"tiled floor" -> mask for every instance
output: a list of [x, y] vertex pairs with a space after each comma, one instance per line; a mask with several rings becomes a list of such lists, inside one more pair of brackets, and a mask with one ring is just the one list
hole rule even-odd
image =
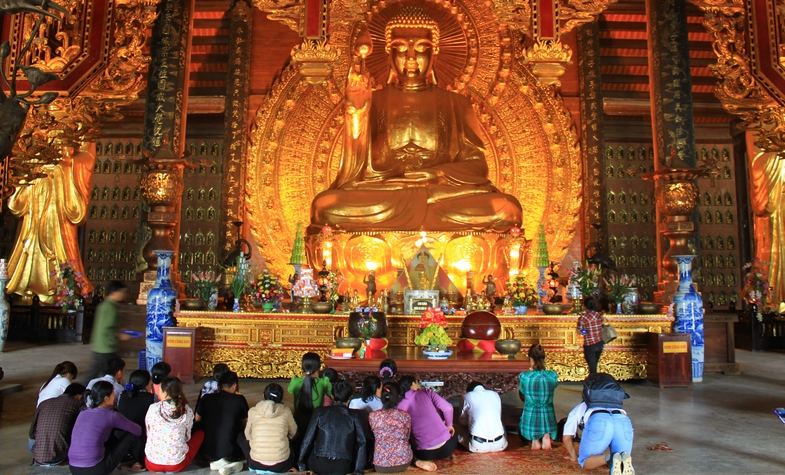
[[[673, 389], [661, 390], [648, 383], [626, 383], [625, 387], [632, 397], [625, 405], [631, 416], [635, 427], [635, 445], [633, 456], [638, 474], [785, 474], [785, 428], [772, 413], [773, 408], [785, 406], [785, 355], [774, 353], [753, 353], [738, 350], [737, 357], [742, 366], [742, 374], [737, 376], [709, 375], [702, 384], [695, 385], [692, 389]], [[36, 389], [45, 380], [55, 363], [64, 359], [72, 360], [81, 368], [88, 368], [90, 359], [89, 347], [69, 344], [38, 346], [11, 343], [0, 357], [6, 376], [0, 384], [21, 383], [25, 389], [6, 398], [0, 422], [0, 474], [34, 473], [53, 474], [67, 473], [66, 469], [31, 469], [25, 447], [28, 427], [34, 409]], [[555, 401], [557, 417], [563, 417], [572, 405], [580, 401], [580, 384], [562, 384], [557, 390]], [[471, 455], [460, 463], [443, 467], [442, 473], [488, 473], [489, 457], [478, 457], [476, 465], [472, 465]], [[243, 380], [241, 389], [252, 405], [260, 399], [265, 381]], [[514, 424], [520, 404], [515, 394], [505, 394], [505, 419]], [[673, 448], [672, 452], [648, 451], [647, 447], [659, 442], [667, 442]], [[518, 473], [543, 473], [526, 469], [526, 457], [522, 457]], [[499, 471], [509, 472], [508, 466], [499, 459]], [[197, 389], [195, 385], [188, 388], [192, 401]], [[208, 470], [192, 469], [189, 473], [208, 474]], [[129, 369], [136, 363], [129, 357]]]

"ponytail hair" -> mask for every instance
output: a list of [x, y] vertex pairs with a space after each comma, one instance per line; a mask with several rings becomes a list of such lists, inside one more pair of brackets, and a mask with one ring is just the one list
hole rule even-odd
[[302, 369], [304, 373], [303, 385], [297, 401], [297, 409], [308, 411], [314, 410], [312, 397], [313, 385], [313, 374], [319, 371], [321, 367], [321, 360], [318, 354], [311, 352], [306, 352], [302, 358]]
[[402, 390], [399, 384], [394, 381], [387, 381], [382, 387], [382, 391], [381, 398], [384, 409], [395, 409], [401, 400]]
[[132, 398], [138, 393], [146, 391], [147, 386], [150, 382], [151, 378], [149, 373], [145, 370], [135, 370], [130, 375], [128, 384], [125, 385], [125, 390], [123, 393], [123, 397]]
[[392, 359], [388, 359], [383, 360], [380, 364], [379, 371], [379, 377], [384, 381], [395, 378], [398, 370], [396, 362]]
[[161, 384], [168, 377], [171, 372], [171, 367], [167, 362], [161, 361], [152, 366], [151, 373], [152, 380], [154, 384]]
[[172, 419], [178, 419], [186, 412], [187, 400], [183, 390], [182, 382], [177, 377], [168, 377], [161, 382], [161, 391], [166, 394], [168, 400], [164, 401], [175, 405], [175, 409], [172, 415]]
[[89, 396], [88, 398], [89, 402], [88, 406], [91, 408], [98, 408], [104, 401], [108, 397], [114, 392], [114, 386], [108, 381], [101, 380], [96, 382], [89, 391]]
[[535, 343], [529, 348], [528, 353], [528, 357], [534, 361], [534, 369], [540, 371], [545, 369], [545, 362], [544, 364], [545, 356], [545, 352], [543, 348], [540, 344]]
[[377, 391], [381, 385], [381, 380], [376, 376], [371, 375], [366, 377], [363, 381], [362, 394], [362, 401], [367, 403], [376, 396]]
[[78, 374], [77, 366], [73, 362], [69, 361], [63, 361], [55, 366], [52, 373], [48, 379], [41, 388], [42, 391], [56, 376], [64, 376], [67, 374], [71, 374], [75, 380]]
[[275, 383], [271, 383], [265, 388], [264, 393], [264, 399], [267, 400], [272, 401], [279, 404], [283, 402], [284, 392], [283, 394], [283, 389], [279, 384]]

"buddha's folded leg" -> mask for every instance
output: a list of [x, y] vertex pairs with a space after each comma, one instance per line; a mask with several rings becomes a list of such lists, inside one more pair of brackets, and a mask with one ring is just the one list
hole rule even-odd
[[461, 230], [501, 232], [509, 231], [512, 227], [522, 225], [522, 214], [520, 205], [515, 197], [499, 192], [493, 192], [475, 195], [470, 195], [442, 200], [430, 204], [427, 211], [426, 222], [429, 223], [427, 229], [446, 231]]
[[399, 230], [421, 230], [425, 221], [427, 206], [427, 191], [423, 188], [412, 188], [404, 191], [400, 190], [327, 190], [317, 195], [312, 204], [311, 221], [313, 225], [326, 225], [337, 226], [348, 231], [356, 231], [371, 230], [376, 231]]

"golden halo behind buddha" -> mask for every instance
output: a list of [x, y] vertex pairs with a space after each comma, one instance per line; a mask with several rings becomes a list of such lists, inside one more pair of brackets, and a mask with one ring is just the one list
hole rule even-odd
[[[524, 209], [523, 227], [529, 236], [541, 223], [545, 225], [549, 251], [554, 260], [560, 260], [574, 240], [580, 206], [582, 175], [581, 155], [572, 118], [559, 95], [541, 84], [513, 50], [520, 41], [498, 18], [489, 2], [470, 0], [436, 0], [418, 3], [439, 28], [439, 53], [434, 65], [440, 86], [469, 96], [481, 122], [489, 179], [502, 191], [518, 198]], [[257, 112], [248, 161], [247, 208], [252, 234], [272, 271], [281, 274], [289, 272], [287, 263], [297, 222], [308, 224], [311, 204], [316, 195], [329, 187], [336, 177], [343, 150], [343, 95], [348, 69], [351, 64], [352, 41], [361, 27], [348, 13], [350, 0], [332, 1], [330, 17], [331, 44], [343, 53], [333, 66], [333, 74], [324, 85], [311, 85], [302, 81], [295, 66], [285, 70]], [[386, 26], [408, 2], [381, 0], [373, 3], [365, 18], [374, 49], [365, 61], [378, 86], [386, 83], [390, 64], [385, 49]]]

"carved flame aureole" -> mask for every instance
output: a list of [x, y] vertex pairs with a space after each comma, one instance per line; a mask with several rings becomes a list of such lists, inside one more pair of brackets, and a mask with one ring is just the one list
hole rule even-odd
[[[513, 48], [518, 33], [501, 24], [489, 3], [466, 0], [442, 0], [424, 4], [440, 25], [442, 46], [436, 61], [439, 85], [470, 96], [482, 122], [490, 179], [504, 192], [517, 196], [524, 209], [524, 229], [530, 233], [544, 223], [550, 252], [555, 259], [561, 259], [575, 234], [581, 198], [581, 162], [579, 146], [571, 115], [552, 88], [541, 85]], [[323, 84], [307, 84], [295, 68], [286, 69], [257, 113], [248, 158], [247, 208], [253, 236], [273, 272], [285, 274], [297, 223], [309, 223], [312, 197], [328, 187], [336, 175], [342, 152], [343, 116], [343, 90], [351, 52], [350, 40], [358, 19], [352, 0], [333, 1], [330, 19], [331, 43], [341, 51], [330, 78]], [[374, 50], [367, 63], [377, 80], [386, 76], [383, 19], [390, 15], [389, 6], [395, 2], [379, 1], [369, 16], [369, 26], [374, 42]]]

